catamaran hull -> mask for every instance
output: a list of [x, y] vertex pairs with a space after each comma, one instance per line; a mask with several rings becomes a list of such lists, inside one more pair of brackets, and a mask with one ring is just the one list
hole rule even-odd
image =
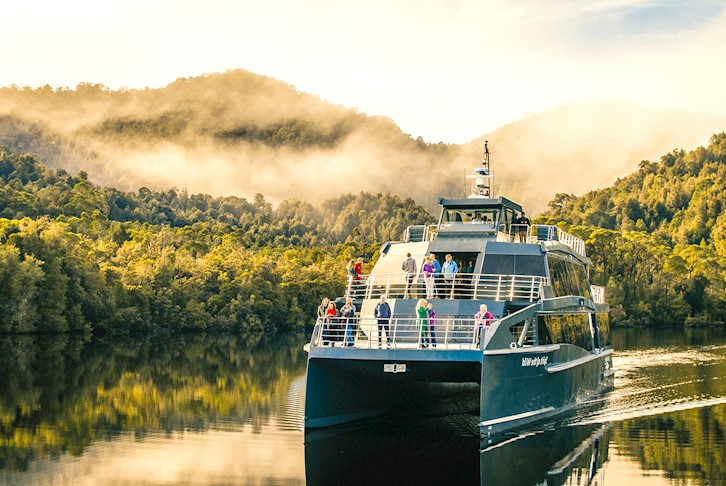
[[495, 434], [552, 416], [574, 407], [613, 386], [612, 349], [590, 354], [575, 346], [563, 345], [545, 347], [525, 349], [521, 348], [503, 353], [484, 353], [480, 395], [481, 411], [480, 431], [483, 436]]
[[332, 426], [383, 415], [396, 416], [406, 420], [450, 414], [471, 414], [480, 416], [480, 431], [482, 435], [492, 435], [561, 412], [576, 405], [611, 384], [610, 353], [588, 354], [564, 363], [556, 360], [574, 351], [555, 346], [549, 351], [484, 354], [480, 351], [452, 351], [342, 350], [327, 349], [308, 359], [305, 417], [305, 427], [311, 429]]

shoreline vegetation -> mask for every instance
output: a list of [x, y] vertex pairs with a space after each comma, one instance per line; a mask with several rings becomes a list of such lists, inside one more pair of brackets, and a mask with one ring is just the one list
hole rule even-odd
[[[411, 199], [388, 194], [346, 194], [315, 206], [297, 199], [285, 199], [275, 208], [259, 193], [251, 201], [238, 197], [215, 197], [174, 189], [155, 191], [143, 187], [132, 193], [94, 185], [83, 171], [75, 175], [43, 166], [33, 155], [13, 153], [0, 146], [0, 305], [0, 334], [88, 332], [99, 334], [166, 332], [231, 332], [247, 335], [271, 335], [303, 331], [311, 326], [321, 297], [339, 297], [344, 291], [346, 261], [363, 256], [367, 266], [375, 262], [382, 242], [400, 239], [407, 225], [432, 223], [434, 217]], [[593, 284], [605, 286], [614, 326], [721, 326], [726, 320], [726, 201], [726, 134], [712, 136], [710, 146], [689, 152], [675, 151], [655, 162], [643, 161], [637, 171], [606, 189], [590, 192], [581, 197], [559, 193], [535, 222], [559, 225], [585, 240], [593, 266], [591, 275]]]

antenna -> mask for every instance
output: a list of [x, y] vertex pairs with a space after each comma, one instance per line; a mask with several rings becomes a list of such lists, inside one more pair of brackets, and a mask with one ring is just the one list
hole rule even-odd
[[471, 197], [487, 198], [491, 197], [492, 176], [490, 168], [490, 154], [488, 146], [488, 141], [485, 141], [484, 154], [484, 158], [482, 162], [482, 167], [474, 169], [474, 175], [467, 175], [467, 178], [475, 178], [474, 185], [471, 189], [472, 193], [468, 196]]

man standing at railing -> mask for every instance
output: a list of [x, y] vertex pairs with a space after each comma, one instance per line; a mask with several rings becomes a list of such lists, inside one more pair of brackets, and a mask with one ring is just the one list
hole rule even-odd
[[389, 305], [386, 301], [386, 296], [381, 294], [380, 301], [376, 306], [374, 311], [374, 315], [377, 320], [378, 328], [378, 347], [381, 347], [383, 330], [385, 330], [386, 336], [385, 340], [386, 344], [390, 344], [390, 327], [391, 309]]
[[445, 256], [445, 261], [442, 267], [442, 270], [445, 283], [445, 289], [449, 296], [449, 298], [453, 298], [454, 288], [454, 283], [456, 275], [458, 271], [458, 266], [450, 253]]
[[531, 223], [529, 219], [525, 216], [525, 212], [523, 210], [519, 217], [516, 221], [517, 227], [517, 231], [519, 238], [519, 242], [525, 242], [528, 235]]
[[415, 276], [417, 272], [417, 265], [415, 259], [412, 257], [410, 252], [408, 252], [407, 257], [402, 264], [402, 270], [404, 271], [405, 275], [406, 284], [405, 285], [404, 297], [405, 299], [409, 298], [409, 292], [416, 293], [412, 291], [412, 287]]

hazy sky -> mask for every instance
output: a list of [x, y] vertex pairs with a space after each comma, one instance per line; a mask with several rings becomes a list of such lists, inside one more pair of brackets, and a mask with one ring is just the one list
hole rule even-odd
[[360, 2], [333, 0], [25, 0], [6, 2], [0, 10], [0, 85], [74, 87], [80, 82], [100, 83], [113, 88], [161, 87], [177, 79], [240, 68], [279, 79], [336, 104], [359, 108], [363, 113], [390, 117], [407, 133], [433, 142], [463, 143], [521, 117], [571, 102], [596, 100], [628, 101], [654, 107], [682, 108], [726, 117], [726, 1], [609, 0], [368, 0]]

